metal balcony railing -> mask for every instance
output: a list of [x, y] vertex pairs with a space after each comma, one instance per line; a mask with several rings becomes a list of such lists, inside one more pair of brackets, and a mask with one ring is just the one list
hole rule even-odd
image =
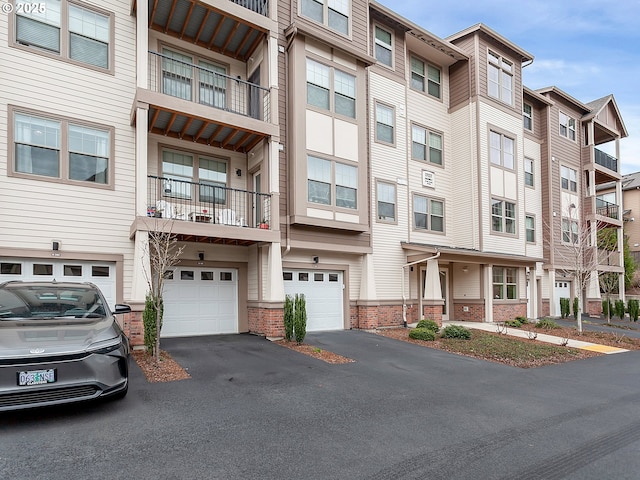
[[602, 248], [598, 248], [598, 265], [615, 266], [621, 266], [620, 259], [620, 253], [616, 250], [610, 250]]
[[596, 197], [596, 214], [617, 220], [620, 220], [619, 213], [619, 205], [614, 204], [606, 201]]
[[165, 218], [173, 220], [221, 224], [231, 226], [270, 229], [271, 194], [267, 194], [225, 187], [211, 183], [183, 181], [165, 177], [148, 176], [147, 216]]
[[618, 171], [618, 159], [598, 149], [594, 149], [595, 159], [595, 163], [596, 163], [617, 173]]
[[269, 16], [268, 9], [269, 7], [268, 0], [230, 0], [236, 4], [242, 6], [250, 10], [260, 14], [264, 16]]
[[158, 92], [218, 109], [265, 121], [270, 121], [270, 90], [255, 84], [228, 75], [219, 71], [215, 65], [204, 62], [200, 65], [195, 65], [161, 53], [149, 51], [149, 89]]

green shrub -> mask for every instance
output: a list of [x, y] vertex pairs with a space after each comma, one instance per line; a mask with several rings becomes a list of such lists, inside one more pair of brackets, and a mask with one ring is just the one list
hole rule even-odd
[[623, 319], [625, 314], [625, 304], [623, 300], [616, 300], [614, 305], [614, 309], [615, 315], [619, 317], [621, 319]]
[[291, 341], [293, 337], [294, 327], [294, 303], [292, 298], [290, 295], [286, 295], [285, 299], [284, 308], [284, 318], [285, 338], [287, 341]]
[[574, 297], [573, 304], [573, 314], [574, 320], [577, 320], [579, 312], [579, 299], [578, 297]]
[[629, 299], [628, 304], [628, 311], [630, 316], [630, 320], [637, 322], [640, 311], [640, 302], [636, 299]]
[[568, 317], [570, 312], [570, 299], [565, 297], [561, 297], [560, 300], [560, 315], [563, 319]]
[[[145, 347], [150, 354], [155, 354], [156, 339], [157, 335], [156, 322], [157, 317], [156, 312], [156, 303], [152, 294], [148, 292], [145, 299], [145, 308], [143, 312], [144, 340]], [[163, 309], [163, 304], [161, 299], [160, 302], [160, 313], [159, 317], [160, 321], [160, 327], [162, 327]]]
[[602, 303], [602, 311], [604, 316], [606, 317], [610, 317], [613, 313], [613, 306], [611, 301], [609, 300], [603, 300]]
[[439, 325], [434, 321], [430, 319], [424, 319], [419, 321], [416, 327], [417, 328], [422, 328], [430, 330], [434, 332], [435, 333], [437, 333], [440, 329]]
[[416, 328], [409, 331], [409, 337], [413, 339], [428, 341], [433, 341], [436, 337], [436, 332], [430, 329], [426, 328]]
[[441, 337], [445, 338], [471, 339], [471, 331], [465, 327], [454, 325], [449, 325], [442, 330]]
[[528, 324], [529, 322], [527, 318], [522, 316], [519, 316], [514, 319], [519, 322], [520, 322], [521, 325]]
[[517, 328], [521, 328], [522, 324], [518, 319], [513, 319], [515, 320], [508, 320], [504, 322], [504, 325], [508, 327]]
[[306, 302], [304, 294], [295, 294], [294, 313], [294, 333], [295, 339], [298, 344], [302, 344], [306, 335], [306, 327], [307, 319], [306, 306]]
[[543, 318], [538, 321], [536, 325], [538, 328], [547, 329], [557, 329], [562, 327], [552, 320], [548, 318]]

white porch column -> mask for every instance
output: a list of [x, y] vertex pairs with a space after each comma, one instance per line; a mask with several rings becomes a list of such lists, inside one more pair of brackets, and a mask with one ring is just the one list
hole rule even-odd
[[484, 270], [483, 281], [484, 286], [483, 289], [485, 293], [485, 322], [493, 322], [493, 288], [492, 273], [493, 265], [489, 264], [484, 266]]
[[438, 261], [437, 259], [427, 260], [426, 277], [423, 295], [423, 300], [442, 300], [442, 295], [439, 272]]
[[147, 133], [148, 123], [148, 108], [136, 107], [136, 143], [135, 147], [136, 161], [136, 197], [135, 214], [138, 216], [146, 216], [147, 212], [147, 189], [147, 171], [148, 139]]
[[376, 287], [373, 254], [364, 254], [362, 262], [362, 269], [360, 291], [359, 296], [359, 300], [377, 300], [377, 292]]
[[148, 231], [136, 231], [133, 267], [133, 271], [131, 291], [131, 298], [127, 300], [133, 303], [144, 303], [146, 295], [149, 289], [147, 276], [151, 274], [150, 267], [148, 239]]
[[265, 294], [263, 300], [267, 302], [284, 302], [285, 296], [284, 289], [281, 252], [281, 244], [278, 242], [273, 242], [268, 248], [266, 283]]
[[549, 297], [549, 315], [553, 317], [554, 316], [559, 316], [561, 312], [556, 312], [556, 303], [555, 298], [556, 294], [555, 285], [556, 280], [555, 279], [555, 270], [549, 270], [549, 283], [548, 287]]
[[[597, 271], [594, 271], [589, 274], [586, 290], [586, 297], [589, 299], [600, 299], [601, 297], [599, 285], [599, 277]], [[584, 306], [582, 306], [582, 307], [584, 311]]]

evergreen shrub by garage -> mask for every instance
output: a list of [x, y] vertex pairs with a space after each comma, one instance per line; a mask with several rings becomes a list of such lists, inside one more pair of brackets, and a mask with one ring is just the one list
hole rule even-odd
[[638, 319], [640, 308], [640, 302], [636, 299], [629, 299], [628, 304], [628, 311], [630, 316], [630, 320], [636, 322]]
[[427, 341], [431, 341], [435, 340], [436, 336], [436, 332], [430, 329], [426, 328], [417, 328], [410, 330], [409, 335], [410, 338], [414, 339]]
[[293, 337], [294, 327], [294, 301], [290, 295], [286, 295], [285, 299], [284, 308], [284, 318], [285, 338], [287, 341], [291, 341]]
[[[144, 340], [145, 347], [150, 354], [154, 354], [154, 351], [156, 343], [156, 306], [155, 308], [156, 303], [151, 293], [147, 293], [145, 300], [145, 308], [143, 312]], [[160, 327], [162, 327], [163, 309], [163, 304], [161, 299], [160, 304], [161, 305], [159, 318], [160, 320]]]
[[304, 294], [295, 294], [294, 311], [294, 333], [295, 339], [298, 344], [302, 344], [306, 335], [307, 314], [306, 309], [306, 300]]

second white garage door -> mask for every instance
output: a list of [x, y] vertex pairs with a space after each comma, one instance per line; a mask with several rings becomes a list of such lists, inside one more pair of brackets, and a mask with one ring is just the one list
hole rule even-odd
[[311, 270], [285, 270], [283, 273], [285, 294], [293, 296], [297, 294], [304, 294], [306, 299], [307, 321], [307, 331], [339, 330], [344, 328], [343, 297], [343, 273]]
[[165, 286], [163, 294], [164, 304], [164, 313], [161, 337], [176, 337], [215, 334], [238, 333], [238, 273], [236, 269], [178, 267], [173, 273], [172, 278], [165, 279]]

